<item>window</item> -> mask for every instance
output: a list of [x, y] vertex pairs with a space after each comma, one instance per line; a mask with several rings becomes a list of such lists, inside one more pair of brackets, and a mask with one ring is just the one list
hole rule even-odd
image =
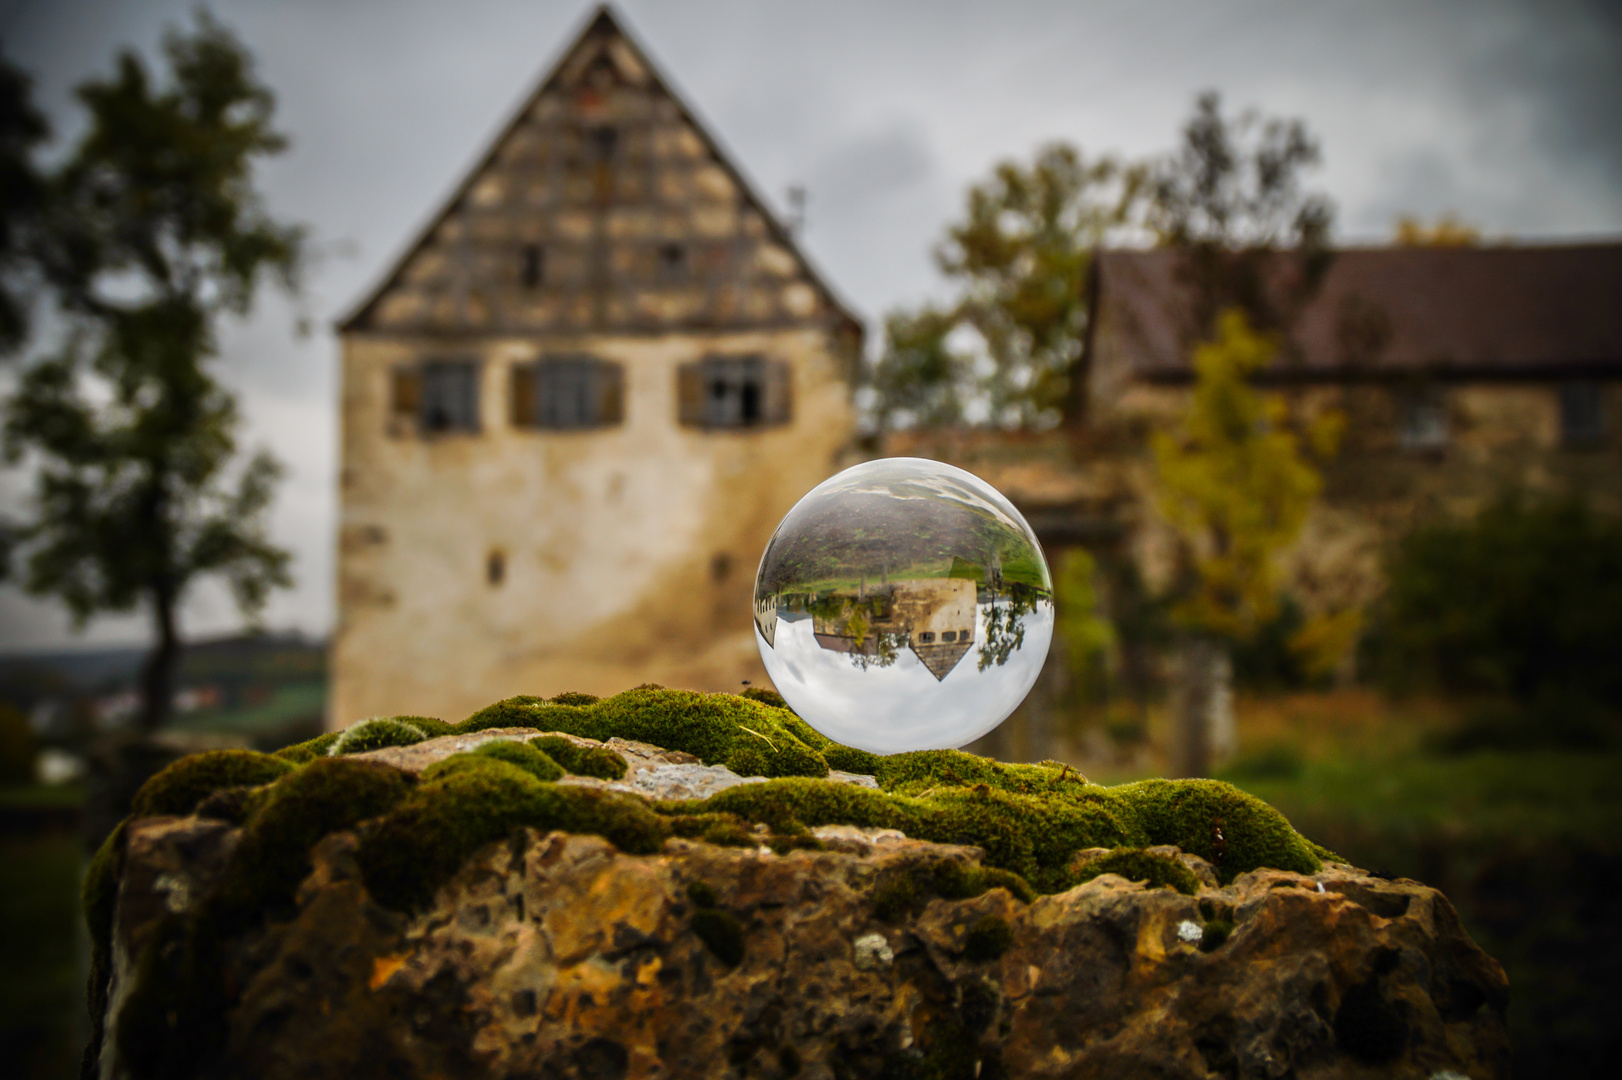
[[513, 421], [515, 426], [554, 429], [582, 429], [615, 425], [623, 421], [623, 372], [619, 365], [587, 356], [544, 358], [532, 364], [514, 366], [512, 389]]
[[665, 244], [660, 246], [658, 253], [658, 268], [659, 276], [665, 280], [669, 280], [681, 277], [686, 272], [686, 251], [680, 244]]
[[487, 556], [486, 565], [487, 583], [493, 587], [500, 586], [505, 578], [506, 562], [504, 552], [500, 549], [491, 549]]
[[436, 360], [397, 368], [393, 373], [391, 410], [398, 430], [414, 429], [419, 434], [434, 434], [455, 432], [477, 432], [479, 428], [479, 367], [477, 362]]
[[935, 633], [926, 631], [918, 633], [918, 641], [922, 644], [926, 644], [933, 643], [935, 637]]
[[1602, 441], [1604, 436], [1604, 413], [1601, 389], [1598, 383], [1590, 381], [1572, 381], [1561, 386], [1559, 399], [1562, 443], [1569, 447], [1592, 446]]
[[680, 423], [707, 428], [748, 428], [787, 423], [791, 417], [791, 373], [787, 364], [757, 356], [727, 357], [714, 356], [680, 366], [678, 374]]
[[520, 264], [520, 281], [525, 289], [535, 289], [544, 282], [544, 251], [539, 244], [528, 244], [521, 249]]
[[1447, 420], [1446, 401], [1439, 391], [1427, 390], [1405, 392], [1399, 399], [1400, 418], [1399, 439], [1405, 450], [1433, 450], [1443, 448], [1447, 442]]
[[957, 635], [955, 631], [946, 631], [941, 634], [941, 640], [948, 643], [956, 641]]

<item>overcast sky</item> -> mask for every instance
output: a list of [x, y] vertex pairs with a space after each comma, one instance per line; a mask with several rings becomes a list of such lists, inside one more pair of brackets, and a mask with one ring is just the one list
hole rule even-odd
[[[928, 253], [970, 184], [995, 162], [1056, 138], [1133, 157], [1169, 150], [1197, 92], [1217, 88], [1229, 105], [1306, 119], [1326, 152], [1316, 184], [1336, 201], [1341, 241], [1385, 240], [1397, 215], [1455, 213], [1491, 236], [1528, 240], [1622, 235], [1622, 3], [1617, 0], [1355, 0], [1306, 4], [1284, 0], [1003, 0], [999, 3], [764, 0], [626, 0], [615, 9], [768, 202], [779, 207], [790, 184], [809, 188], [808, 251], [869, 324], [889, 309], [943, 292]], [[588, 17], [593, 4], [536, 0], [218, 0], [211, 7], [255, 52], [293, 147], [262, 172], [272, 211], [310, 226], [320, 256], [297, 307], [273, 299], [225, 335], [221, 370], [243, 396], [250, 445], [269, 445], [289, 468], [274, 511], [274, 537], [294, 551], [297, 587], [271, 601], [268, 625], [324, 634], [332, 623], [337, 344], [329, 327], [378, 279]], [[72, 86], [109, 70], [116, 50], [130, 45], [152, 57], [165, 27], [188, 21], [192, 0], [0, 0], [0, 49], [31, 73], [61, 142], [77, 130]], [[58, 611], [0, 588], [0, 650], [143, 640], [138, 619], [102, 619], [79, 639]], [[191, 635], [229, 632], [238, 622], [224, 593], [201, 589], [187, 605], [182, 624]], [[27, 477], [0, 479], [0, 500], [15, 515]], [[292, 333], [300, 314], [316, 327], [306, 339]]]

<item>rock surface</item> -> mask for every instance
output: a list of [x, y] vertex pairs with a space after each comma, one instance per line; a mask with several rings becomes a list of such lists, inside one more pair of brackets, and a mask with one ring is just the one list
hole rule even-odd
[[[379, 907], [362, 886], [355, 833], [340, 830], [318, 841], [296, 900], [220, 956], [229, 1000], [219, 1005], [218, 1055], [205, 1075], [267, 1077], [497, 1077], [501, 1078], [786, 1077], [1348, 1077], [1508, 1076], [1502, 969], [1471, 942], [1442, 894], [1410, 880], [1383, 880], [1337, 863], [1312, 876], [1258, 869], [1222, 888], [1200, 858], [1173, 851], [1203, 882], [1196, 896], [1145, 887], [1110, 874], [1026, 905], [1001, 887], [967, 899], [947, 899], [923, 886], [941, 865], [978, 863], [979, 849], [919, 842], [894, 831], [828, 825], [816, 831], [826, 850], [777, 853], [672, 838], [657, 855], [629, 856], [599, 837], [527, 830], [481, 850], [416, 918]], [[130, 1076], [116, 1022], [143, 947], [190, 912], [241, 831], [206, 817], [154, 817], [130, 821], [114, 927], [112, 984], [99, 1075]], [[427, 743], [372, 755], [416, 772], [432, 760]], [[625, 780], [696, 763], [626, 747], [647, 760]]]

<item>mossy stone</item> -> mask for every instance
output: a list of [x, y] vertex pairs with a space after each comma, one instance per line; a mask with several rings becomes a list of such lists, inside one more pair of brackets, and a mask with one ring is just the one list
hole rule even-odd
[[417, 722], [425, 718], [409, 717], [364, 719], [339, 733], [338, 738], [327, 747], [326, 753], [330, 756], [362, 753], [394, 746], [411, 746], [430, 737], [424, 726]]
[[1171, 844], [1211, 862], [1224, 885], [1240, 874], [1263, 866], [1310, 875], [1322, 868], [1311, 844], [1275, 808], [1229, 784], [1213, 780], [1166, 780], [1154, 779], [1106, 789], [1119, 804], [1131, 806], [1150, 846]]
[[368, 889], [380, 903], [398, 910], [416, 910], [429, 904], [436, 892], [478, 848], [524, 827], [601, 835], [629, 854], [654, 853], [670, 833], [669, 824], [637, 796], [585, 787], [545, 783], [515, 764], [486, 755], [470, 754], [456, 768], [425, 782], [372, 829], [362, 842], [359, 858]]
[[294, 769], [294, 764], [273, 755], [247, 750], [233, 749], [198, 753], [177, 760], [148, 779], [132, 800], [131, 817], [189, 814], [203, 800], [216, 791], [226, 787], [251, 786], [272, 782]]
[[983, 962], [998, 959], [1011, 947], [1014, 937], [1013, 930], [1006, 920], [996, 915], [985, 915], [970, 925], [965, 934], [963, 956], [971, 962]]
[[1072, 884], [1081, 884], [1108, 873], [1116, 874], [1130, 881], [1143, 882], [1150, 888], [1167, 887], [1188, 895], [1196, 895], [1199, 890], [1199, 879], [1189, 868], [1177, 859], [1148, 852], [1140, 848], [1123, 847], [1085, 864], [1072, 878]]
[[503, 761], [518, 767], [543, 782], [553, 782], [565, 776], [565, 770], [548, 755], [530, 744], [504, 739], [498, 739], [486, 743], [471, 751], [455, 754], [436, 763], [424, 771], [421, 777], [425, 780], [433, 780], [463, 768], [476, 767], [478, 762], [487, 759]]
[[609, 780], [621, 780], [629, 769], [622, 756], [605, 747], [597, 746], [580, 746], [557, 734], [530, 738], [529, 745], [543, 752], [569, 773]]
[[534, 697], [514, 697], [485, 708], [455, 727], [459, 734], [495, 727], [530, 727], [604, 741], [616, 736], [693, 754], [706, 764], [723, 765], [744, 776], [827, 776], [828, 766], [822, 755], [793, 733], [784, 722], [793, 714], [730, 694], [711, 694], [643, 687], [586, 705], [561, 704]]

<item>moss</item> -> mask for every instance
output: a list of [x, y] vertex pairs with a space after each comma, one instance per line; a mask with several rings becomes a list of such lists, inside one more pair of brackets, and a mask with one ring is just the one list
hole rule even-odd
[[338, 739], [340, 732], [328, 732], [304, 742], [291, 745], [275, 752], [273, 756], [298, 764], [304, 764], [319, 757], [325, 756], [332, 743]]
[[929, 866], [914, 866], [902, 872], [885, 876], [874, 890], [871, 899], [876, 917], [888, 922], [916, 914], [934, 897], [951, 900], [971, 899], [997, 887], [1006, 888], [1019, 899], [1028, 903], [1037, 895], [1023, 878], [1006, 871], [948, 860]]
[[90, 1046], [99, 1047], [103, 1034], [112, 970], [111, 940], [118, 890], [124, 867], [127, 822], [121, 822], [108, 836], [91, 859], [81, 889], [81, 905], [91, 945], [90, 971], [87, 986], [88, 1007], [92, 1026]]
[[469, 754], [458, 767], [424, 783], [365, 835], [358, 855], [368, 889], [380, 903], [398, 910], [414, 910], [426, 906], [476, 849], [524, 827], [601, 835], [629, 854], [647, 854], [656, 851], [670, 832], [670, 825], [639, 797], [591, 788], [544, 783], [519, 766], [485, 755]]
[[236, 786], [254, 786], [275, 780], [293, 769], [293, 764], [269, 754], [246, 750], [223, 750], [194, 754], [175, 761], [147, 780], [139, 790], [132, 803], [131, 817], [189, 814], [205, 798], [219, 789]]
[[331, 756], [361, 753], [393, 746], [407, 746], [424, 741], [431, 736], [416, 721], [423, 718], [409, 717], [365, 719], [338, 733], [338, 738], [327, 747], [326, 753]]
[[593, 704], [601, 700], [599, 696], [580, 692], [565, 692], [554, 696], [550, 701], [555, 704], [577, 706], [584, 706]]
[[1322, 868], [1310, 842], [1296, 832], [1276, 809], [1227, 783], [1211, 780], [1146, 780], [1105, 790], [1120, 804], [1131, 808], [1149, 846], [1171, 844], [1210, 861], [1222, 883], [1260, 866], [1311, 874]]
[[1205, 925], [1198, 948], [1203, 952], [1211, 952], [1223, 945], [1231, 935], [1234, 929], [1234, 924], [1226, 920], [1213, 920]]
[[672, 834], [679, 837], [702, 840], [716, 845], [749, 848], [759, 847], [762, 837], [751, 825], [735, 815], [722, 813], [674, 815], [668, 818]]
[[1072, 878], [1073, 884], [1081, 884], [1107, 873], [1116, 874], [1130, 881], [1143, 882], [1150, 888], [1167, 887], [1188, 895], [1197, 895], [1200, 881], [1191, 870], [1177, 859], [1147, 852], [1139, 848], [1122, 847], [1086, 864]]
[[998, 959], [1011, 947], [1014, 937], [1013, 930], [1005, 919], [994, 915], [985, 915], [971, 924], [965, 935], [963, 951], [964, 958], [972, 962], [983, 962]]
[[482, 710], [456, 726], [459, 734], [499, 726], [531, 727], [605, 741], [616, 736], [694, 754], [706, 764], [727, 766], [742, 775], [826, 777], [828, 766], [822, 755], [793, 733], [784, 722], [791, 714], [730, 694], [705, 694], [648, 687], [628, 691], [588, 705], [559, 704], [532, 697], [510, 698]]
[[785, 710], [789, 708], [782, 696], [774, 690], [760, 687], [749, 687], [738, 696], [758, 702], [769, 707]]
[[624, 777], [628, 768], [623, 758], [617, 753], [602, 746], [580, 746], [560, 736], [551, 735], [535, 737], [529, 740], [529, 745], [543, 752], [569, 773], [609, 780], [618, 780]]
[[310, 850], [322, 837], [379, 816], [404, 799], [415, 784], [407, 773], [378, 762], [325, 757], [296, 770], [267, 791], [262, 804], [244, 828], [242, 838], [233, 853], [222, 882], [220, 901], [227, 932], [250, 922], [267, 909], [290, 902], [296, 888], [310, 870]]
[[421, 778], [431, 780], [468, 767], [477, 767], [482, 760], [491, 759], [507, 762], [521, 769], [543, 782], [555, 781], [565, 776], [565, 770], [547, 754], [529, 744], [503, 739], [497, 739], [486, 743], [471, 751], [455, 754], [436, 763], [424, 771]]

